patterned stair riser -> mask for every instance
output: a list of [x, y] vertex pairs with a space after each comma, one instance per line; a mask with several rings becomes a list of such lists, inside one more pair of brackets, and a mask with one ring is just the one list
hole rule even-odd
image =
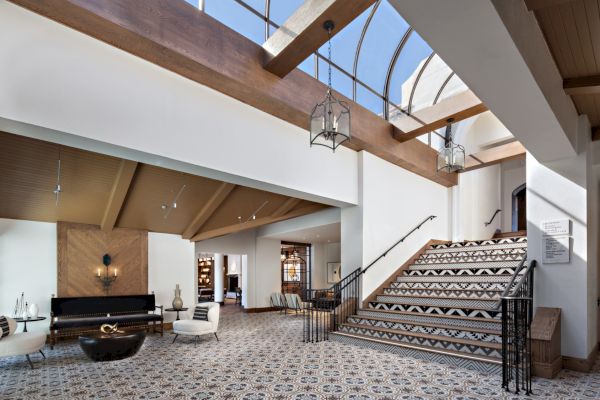
[[479, 269], [461, 269], [457, 270], [451, 269], [445, 269], [417, 270], [409, 269], [403, 272], [403, 276], [500, 276], [504, 275], [511, 276], [515, 273], [515, 268], [481, 268]]
[[501, 353], [499, 349], [488, 347], [484, 341], [479, 345], [470, 345], [449, 341], [418, 337], [403, 334], [396, 332], [385, 332], [367, 328], [342, 325], [339, 332], [343, 332], [381, 339], [389, 340], [398, 342], [435, 348], [491, 357], [501, 358]]
[[369, 319], [357, 317], [350, 317], [347, 323], [362, 325], [370, 327], [400, 330], [409, 333], [419, 333], [423, 334], [444, 336], [452, 338], [461, 339], [474, 340], [492, 343], [501, 343], [501, 339], [500, 332], [493, 334], [480, 332], [476, 332], [458, 328], [454, 329], [428, 326], [410, 324], [399, 322], [384, 321], [373, 319]]
[[492, 250], [518, 248], [527, 248], [527, 243], [505, 243], [503, 244], [486, 245], [472, 246], [462, 246], [439, 248], [431, 248], [426, 250], [425, 253], [429, 254], [438, 253], [461, 251], [469, 251], [488, 250]]
[[484, 246], [506, 245], [515, 244], [527, 243], [527, 237], [517, 237], [515, 238], [506, 238], [492, 239], [480, 240], [461, 242], [457, 242], [437, 244], [432, 245], [430, 249], [437, 249], [460, 248], [472, 248]]
[[387, 352], [398, 355], [402, 357], [408, 357], [425, 360], [436, 363], [451, 365], [457, 368], [463, 368], [481, 372], [491, 375], [498, 375], [502, 373], [502, 366], [500, 362], [492, 363], [474, 360], [447, 354], [441, 354], [418, 349], [399, 346], [392, 344], [379, 342], [374, 340], [365, 340], [356, 336], [350, 336], [343, 334], [331, 333], [330, 339], [343, 343]]
[[478, 291], [495, 290], [503, 292], [509, 280], [505, 282], [500, 281], [495, 283], [485, 282], [439, 282], [435, 281], [423, 282], [392, 282], [389, 289], [426, 290], [451, 290], [455, 291], [464, 290], [472, 291], [473, 290]]
[[490, 268], [488, 269], [503, 268], [509, 268], [514, 270], [520, 264], [520, 260], [516, 261], [496, 261], [476, 263], [458, 263], [436, 264], [413, 264], [409, 266], [408, 270], [412, 271], [415, 270], [456, 270], [467, 269], [474, 270], [483, 269]]
[[417, 296], [428, 297], [443, 297], [467, 299], [496, 299], [500, 298], [501, 292], [499, 291], [488, 291], [482, 290], [478, 291], [472, 290], [452, 290], [432, 289], [428, 289], [384, 288], [383, 293], [385, 295]]
[[491, 283], [498, 282], [503, 283], [503, 287], [511, 280], [511, 276], [507, 275], [502, 275], [500, 276], [458, 276], [460, 277], [452, 276], [417, 276], [413, 277], [411, 276], [398, 276], [396, 280], [398, 282], [411, 282], [440, 283], [447, 283], [451, 282], [460, 283], [469, 283], [473, 282], [484, 283]]
[[378, 295], [375, 302], [384, 303], [397, 303], [407, 305], [421, 305], [456, 308], [470, 308], [487, 309], [494, 308], [498, 302], [497, 300], [469, 299], [459, 299], [427, 298], [405, 297]]
[[417, 324], [422, 323], [431, 325], [436, 324], [448, 326], [465, 327], [473, 329], [482, 329], [499, 331], [501, 328], [501, 321], [492, 319], [486, 320], [467, 320], [452, 318], [447, 318], [443, 316], [432, 314], [404, 314], [390, 313], [385, 311], [381, 311], [373, 309], [362, 309], [358, 311], [358, 316], [362, 318], [374, 318], [372, 319], [382, 318], [395, 320], [403, 322]]
[[380, 310], [409, 312], [418, 313], [426, 313], [430, 314], [454, 316], [477, 318], [482, 318], [501, 319], [501, 312], [488, 310], [441, 307], [422, 306], [416, 305], [410, 305], [391, 303], [369, 302], [369, 308]]
[[494, 261], [521, 261], [525, 254], [525, 250], [517, 249], [508, 251], [498, 250], [486, 252], [488, 251], [480, 251], [471, 253], [465, 252], [434, 254], [424, 254], [413, 263], [417, 264], [436, 264], [453, 262], [458, 263], [470, 262], [474, 263]]

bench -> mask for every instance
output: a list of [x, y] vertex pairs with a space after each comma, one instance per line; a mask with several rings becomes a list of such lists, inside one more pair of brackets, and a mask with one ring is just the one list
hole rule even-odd
[[[135, 329], [143, 328], [148, 331], [152, 328], [153, 332], [157, 332], [157, 324], [160, 328], [160, 334], [163, 335], [163, 307], [155, 305], [155, 294], [141, 295], [105, 296], [83, 297], [52, 297], [51, 302], [50, 343], [52, 349], [59, 338], [64, 337], [78, 336], [82, 333], [96, 332], [102, 324], [117, 324], [120, 329]], [[160, 309], [160, 314], [155, 312]]]

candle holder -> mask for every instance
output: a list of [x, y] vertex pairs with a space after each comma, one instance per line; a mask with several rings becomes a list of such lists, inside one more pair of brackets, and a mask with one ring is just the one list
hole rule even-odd
[[115, 273], [111, 276], [109, 273], [109, 266], [111, 263], [111, 259], [110, 255], [106, 254], [103, 257], [103, 262], [105, 269], [105, 274], [101, 276], [101, 270], [99, 267], [98, 269], [96, 277], [99, 279], [103, 286], [103, 288], [107, 296], [109, 293], [111, 286], [117, 278], [117, 270], [115, 267], [113, 271]]

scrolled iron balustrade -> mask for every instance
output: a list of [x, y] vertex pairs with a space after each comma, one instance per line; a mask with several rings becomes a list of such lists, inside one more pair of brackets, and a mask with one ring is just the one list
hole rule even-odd
[[397, 246], [403, 242], [426, 223], [436, 218], [434, 214], [425, 219], [391, 246], [364, 268], [358, 268], [335, 284], [330, 288], [321, 290], [315, 289], [306, 290], [304, 298], [307, 304], [303, 316], [303, 341], [313, 343], [328, 340], [330, 332], [338, 330], [339, 324], [346, 321], [348, 317], [357, 313], [362, 297], [362, 291], [361, 278], [368, 270]]

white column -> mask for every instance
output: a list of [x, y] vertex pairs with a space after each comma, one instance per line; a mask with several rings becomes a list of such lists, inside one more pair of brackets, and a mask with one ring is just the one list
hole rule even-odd
[[215, 253], [214, 256], [213, 274], [214, 284], [214, 301], [219, 303], [223, 303], [224, 299], [224, 255], [222, 254]]

